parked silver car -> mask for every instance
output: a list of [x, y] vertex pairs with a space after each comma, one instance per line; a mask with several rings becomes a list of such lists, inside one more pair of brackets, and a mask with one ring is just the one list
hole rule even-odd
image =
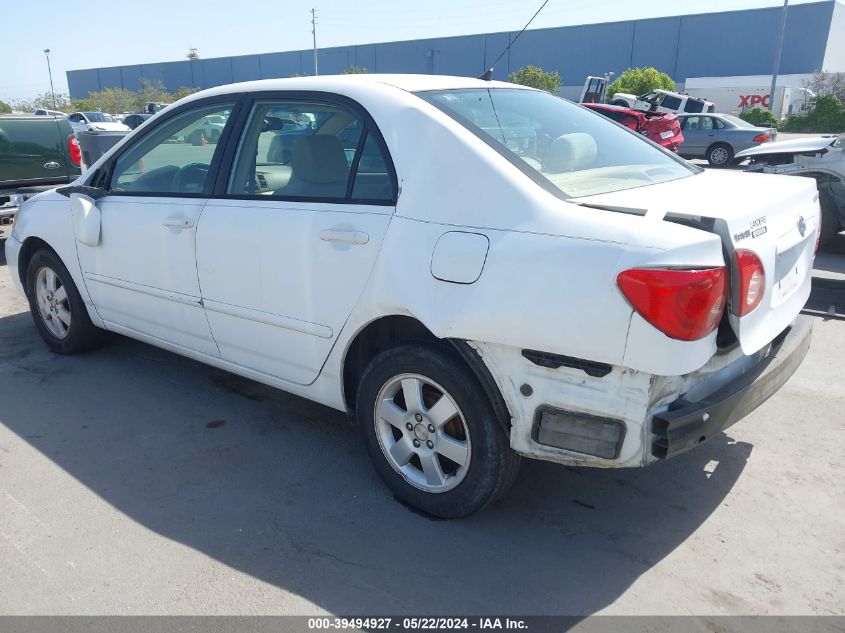
[[763, 143], [775, 140], [777, 133], [775, 129], [755, 126], [739, 118], [729, 114], [687, 114], [679, 113], [678, 116], [684, 138], [679, 150], [680, 155], [686, 158], [705, 158], [713, 167], [723, 167], [733, 163], [735, 155], [742, 150], [757, 146]]
[[822, 245], [830, 245], [845, 227], [845, 133], [836, 136], [832, 135], [795, 139], [768, 144], [764, 147], [754, 148], [742, 152], [737, 158], [743, 160], [750, 157], [750, 163], [746, 171], [774, 174], [793, 175], [816, 179], [822, 215], [820, 241]]

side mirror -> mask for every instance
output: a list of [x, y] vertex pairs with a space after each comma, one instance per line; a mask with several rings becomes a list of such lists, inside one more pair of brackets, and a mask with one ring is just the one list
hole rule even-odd
[[94, 199], [86, 195], [79, 193], [71, 193], [70, 198], [73, 228], [76, 238], [79, 242], [88, 246], [94, 247], [98, 246], [100, 242], [101, 224], [101, 213]]

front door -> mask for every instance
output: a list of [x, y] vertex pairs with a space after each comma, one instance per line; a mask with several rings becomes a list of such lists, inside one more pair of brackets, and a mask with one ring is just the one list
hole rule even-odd
[[239, 143], [225, 190], [206, 205], [197, 231], [197, 262], [203, 301], [212, 331], [224, 359], [259, 372], [299, 384], [313, 383], [362, 290], [374, 265], [396, 201], [396, 179], [378, 132], [354, 104], [279, 98], [254, 101]]
[[203, 311], [196, 267], [196, 228], [211, 185], [209, 173], [222, 147], [198, 139], [197, 130], [201, 129], [207, 116], [214, 115], [228, 119], [233, 109], [233, 103], [219, 103], [194, 108], [166, 119], [125, 149], [114, 162], [106, 196], [96, 201], [101, 214], [100, 243], [94, 247], [77, 242], [79, 257], [86, 285], [96, 309], [108, 328], [132, 335], [140, 334], [206, 354], [219, 355]]

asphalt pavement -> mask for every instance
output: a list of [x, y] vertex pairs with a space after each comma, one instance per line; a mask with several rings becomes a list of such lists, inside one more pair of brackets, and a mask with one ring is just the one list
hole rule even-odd
[[373, 472], [355, 430], [339, 412], [119, 336], [102, 350], [74, 357], [50, 354], [36, 334], [24, 301], [14, 291], [5, 262], [0, 261], [0, 570], [0, 614], [592, 614], [845, 614], [845, 472], [843, 468], [845, 324], [837, 314], [816, 316], [813, 346], [803, 365], [781, 391], [743, 421], [689, 453], [644, 469], [591, 471], [526, 460], [514, 487], [504, 500], [481, 514], [459, 521], [434, 521], [397, 503]]

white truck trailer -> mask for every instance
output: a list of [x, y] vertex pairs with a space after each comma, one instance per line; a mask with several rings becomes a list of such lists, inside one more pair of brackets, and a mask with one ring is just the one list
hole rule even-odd
[[688, 78], [684, 85], [684, 93], [703, 98], [715, 103], [717, 112], [728, 113], [737, 115], [744, 110], [755, 107], [770, 108], [774, 115], [781, 119], [793, 114], [805, 113], [811, 106], [811, 100], [815, 95], [809, 90], [801, 86], [806, 77], [802, 75], [787, 75], [778, 80], [772, 104], [769, 96], [771, 76], [757, 76], [715, 77]]

